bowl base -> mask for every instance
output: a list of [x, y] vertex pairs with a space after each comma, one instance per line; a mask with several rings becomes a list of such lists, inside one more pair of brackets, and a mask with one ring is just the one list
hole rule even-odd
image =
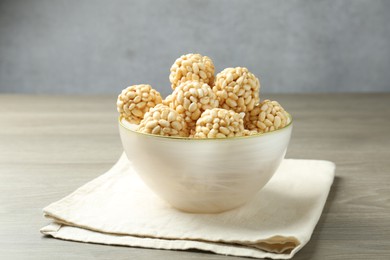
[[178, 210], [186, 213], [195, 214], [216, 214], [223, 213], [227, 211], [233, 210], [241, 207], [247, 203], [245, 202], [241, 202], [240, 204], [231, 206], [221, 207], [215, 206], [203, 207], [205, 206], [199, 207], [177, 206], [173, 205], [170, 202], [169, 204], [174, 208]]

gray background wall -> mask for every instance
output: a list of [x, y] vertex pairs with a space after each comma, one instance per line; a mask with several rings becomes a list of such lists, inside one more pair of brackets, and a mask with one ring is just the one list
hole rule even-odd
[[366, 1], [356, 0], [334, 1], [314, 1], [296, 0], [292, 1], [196, 0], [141, 1], [125, 0], [104, 1], [100, 0], [62, 1], [56, 0], [4, 1], [0, 2], [0, 92], [55, 93], [117, 93], [129, 84], [149, 83], [165, 95], [169, 90], [169, 68], [176, 58], [185, 53], [195, 52], [210, 56], [214, 61], [217, 71], [233, 66], [245, 66], [261, 78], [262, 92], [347, 92], [390, 91], [390, 1]]

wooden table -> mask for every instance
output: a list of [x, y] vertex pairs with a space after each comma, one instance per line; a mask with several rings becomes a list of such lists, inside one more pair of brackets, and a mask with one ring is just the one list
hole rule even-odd
[[[2, 94], [0, 101], [0, 259], [157, 259], [232, 259], [236, 258], [199, 252], [156, 250], [69, 242], [45, 237], [38, 230], [49, 222], [42, 215], [42, 207], [63, 197], [85, 183], [106, 171], [118, 158], [122, 151], [117, 126], [117, 116], [115, 108], [116, 96], [54, 96], [8, 95]], [[277, 99], [294, 117], [294, 131], [287, 155], [288, 158], [306, 158], [331, 160], [337, 164], [336, 177], [321, 218], [309, 242], [293, 259], [390, 259], [390, 94], [300, 94], [296, 95], [269, 95], [273, 99]]]

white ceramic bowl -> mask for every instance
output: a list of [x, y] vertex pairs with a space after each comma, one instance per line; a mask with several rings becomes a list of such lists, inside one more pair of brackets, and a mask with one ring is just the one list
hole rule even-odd
[[125, 122], [119, 122], [120, 135], [125, 152], [128, 158], [132, 163], [135, 170], [146, 184], [160, 197], [169, 203], [174, 207], [183, 211], [195, 213], [217, 213], [241, 206], [253, 197], [272, 177], [285, 155], [292, 131], [292, 121], [290, 116], [290, 123], [284, 128], [268, 133], [244, 137], [236, 137], [225, 139], [196, 139], [168, 137], [139, 133], [134, 130], [136, 126]]

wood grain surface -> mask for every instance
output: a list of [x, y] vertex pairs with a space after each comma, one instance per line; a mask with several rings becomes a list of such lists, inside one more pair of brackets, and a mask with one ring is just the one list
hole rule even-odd
[[[0, 96], [0, 259], [208, 259], [241, 259], [195, 251], [170, 251], [90, 244], [64, 241], [42, 236], [38, 230], [50, 222], [42, 217], [42, 207], [63, 197], [85, 183], [105, 172], [118, 158], [122, 151], [117, 126], [117, 116], [115, 108], [116, 96], [56, 96], [4, 95]], [[294, 131], [286, 158], [323, 159], [333, 161], [337, 164], [336, 177], [321, 218], [309, 243], [293, 259], [390, 259], [390, 94], [284, 94], [268, 96], [279, 101], [294, 116]]]

